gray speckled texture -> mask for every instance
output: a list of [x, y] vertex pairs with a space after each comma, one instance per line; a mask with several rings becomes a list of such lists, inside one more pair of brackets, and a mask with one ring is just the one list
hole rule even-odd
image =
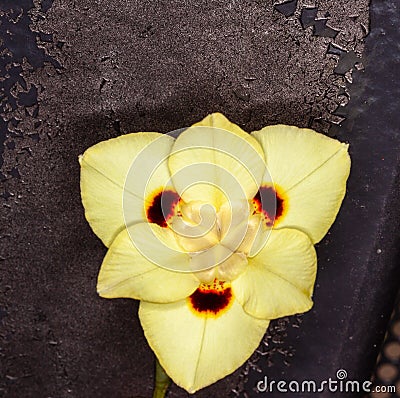
[[[45, 57], [42, 63], [33, 66], [29, 57], [18, 60], [22, 70], [16, 70], [26, 84], [14, 83], [10, 89], [9, 100], [35, 87], [39, 105], [20, 102], [2, 111], [8, 129], [3, 156], [3, 198], [1, 234], [2, 308], [5, 314], [1, 333], [3, 374], [7, 376], [1, 389], [7, 397], [116, 397], [148, 397], [152, 388], [153, 360], [137, 319], [137, 303], [132, 300], [103, 300], [96, 296], [96, 276], [106, 250], [86, 223], [80, 201], [78, 155], [99, 141], [132, 131], [168, 131], [189, 125], [213, 111], [221, 111], [248, 131], [270, 124], [283, 123], [312, 127], [327, 134], [331, 124], [343, 120], [333, 113], [339, 105], [348, 103], [347, 83], [351, 80], [350, 65], [345, 75], [334, 74], [340, 56], [326, 53], [331, 42], [359, 56], [363, 53], [363, 36], [368, 28], [368, 0], [299, 2], [294, 14], [288, 17], [274, 9], [273, 1], [143, 1], [121, 0], [112, 1], [56, 0], [51, 7], [49, 2], [36, 0], [29, 13], [32, 31], [43, 32], [35, 39]], [[273, 364], [275, 355], [290, 361], [292, 347], [285, 346], [285, 330], [298, 323], [297, 318], [273, 323], [272, 332], [266, 337], [267, 355], [256, 354], [247, 365], [228, 378], [195, 395], [226, 397], [246, 378], [245, 373], [257, 362]], [[335, 38], [313, 35], [313, 26], [303, 29], [299, 17], [304, 6], [318, 7], [316, 19], [339, 32]], [[169, 396], [179, 398], [188, 395], [174, 386]], [[3, 10], [12, 8], [7, 0]], [[6, 12], [2, 18], [12, 18]]]

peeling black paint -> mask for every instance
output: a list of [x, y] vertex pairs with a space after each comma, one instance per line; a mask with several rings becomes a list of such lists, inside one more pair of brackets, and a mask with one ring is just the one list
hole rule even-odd
[[[23, 72], [22, 63], [26, 60], [33, 70], [43, 67], [47, 62], [57, 68], [61, 68], [60, 63], [45, 53], [44, 49], [38, 46], [37, 39], [42, 40], [50, 40], [52, 35], [34, 31], [29, 28], [33, 21], [28, 12], [35, 6], [33, 0], [24, 0], [16, 2], [12, 0], [3, 0], [1, 6], [3, 12], [0, 16], [0, 35], [2, 39], [0, 46], [0, 51], [3, 55], [0, 58], [0, 76], [5, 77], [4, 81], [0, 82], [1, 103], [0, 108], [0, 170], [3, 162], [4, 143], [8, 134], [8, 124], [5, 118], [5, 114], [10, 110], [5, 108], [7, 104], [13, 111], [19, 106], [33, 106], [37, 101], [37, 87], [31, 87], [26, 93], [20, 92], [17, 98], [11, 94], [11, 90], [19, 83], [24, 90], [28, 90], [27, 84], [21, 74]], [[46, 1], [41, 9], [45, 12], [51, 7], [52, 1]], [[1, 173], [0, 177], [5, 178]]]

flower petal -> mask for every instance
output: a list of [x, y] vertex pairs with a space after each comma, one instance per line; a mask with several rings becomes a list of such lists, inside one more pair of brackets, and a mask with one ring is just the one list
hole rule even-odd
[[187, 129], [176, 140], [169, 161], [169, 165], [175, 187], [185, 202], [195, 201], [200, 199], [214, 205], [217, 210], [222, 203], [228, 200], [252, 198], [257, 191], [260, 182], [265, 170], [264, 155], [261, 147], [255, 139], [225, 118], [222, 114], [214, 113]]
[[[99, 143], [91, 147], [80, 157], [81, 171], [81, 194], [87, 220], [95, 233], [108, 248], [117, 235], [125, 226], [125, 221], [129, 224], [146, 220], [144, 205], [144, 200], [148, 193], [164, 187], [165, 182], [169, 180], [169, 172], [166, 160], [175, 139], [158, 133], [135, 133], [125, 135]], [[129, 171], [139, 154], [141, 158], [147, 158], [146, 162], [140, 161], [140, 174], [136, 169], [130, 173], [135, 177], [128, 179], [128, 186], [124, 188]], [[123, 202], [127, 210], [124, 218]], [[157, 166], [157, 171], [153, 173], [155, 166]]]
[[238, 302], [233, 297], [229, 307], [218, 316], [208, 314], [202, 315], [195, 312], [190, 306], [189, 299], [170, 304], [156, 304], [145, 302], [141, 302], [139, 310], [139, 316], [146, 337], [151, 347], [165, 370], [175, 383], [192, 393], [215, 382], [236, 370], [240, 366], [248, 359], [258, 346], [270, 321], [256, 319], [245, 313]]
[[152, 231], [157, 230], [158, 245], [155, 239], [149, 238], [150, 250], [157, 250], [157, 258], [163, 256], [163, 261], [182, 268], [188, 267], [189, 259], [188, 255], [179, 251], [172, 231], [153, 224], [137, 224], [129, 228], [129, 231], [125, 229], [116, 237], [109, 249], [101, 267], [98, 279], [97, 289], [100, 296], [107, 298], [114, 298], [123, 297], [162, 303], [176, 301], [187, 297], [195, 291], [199, 284], [198, 280], [193, 274], [173, 271], [162, 268], [147, 259], [135, 246], [131, 236], [144, 239], [149, 236], [150, 226]]
[[[273, 181], [287, 200], [283, 202], [284, 213], [276, 226], [280, 228], [291, 227], [301, 229], [309, 235], [314, 243], [320, 241], [327, 232], [335, 219], [346, 191], [346, 183], [350, 170], [350, 159], [348, 153], [348, 145], [308, 129], [301, 129], [291, 126], [278, 125], [266, 127], [252, 134], [260, 143], [264, 150], [267, 166]], [[268, 175], [265, 179], [266, 185], [271, 184]]]
[[316, 275], [316, 267], [317, 261], [314, 247], [307, 235], [297, 230], [284, 229], [280, 230], [273, 230], [264, 248], [253, 258], [249, 259], [249, 263], [246, 271], [231, 283], [234, 294], [246, 312], [255, 317], [265, 319], [273, 319], [307, 311], [312, 307], [311, 297]]

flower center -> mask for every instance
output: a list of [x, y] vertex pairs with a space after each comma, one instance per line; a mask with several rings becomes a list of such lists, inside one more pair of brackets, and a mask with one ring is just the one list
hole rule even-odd
[[216, 279], [223, 281], [231, 281], [237, 278], [245, 269], [248, 263], [247, 258], [257, 237], [266, 228], [262, 226], [262, 218], [260, 214], [254, 214], [247, 201], [228, 202], [222, 205], [217, 211], [212, 205], [203, 202], [198, 201], [180, 205], [180, 211], [171, 221], [170, 225], [176, 234], [178, 242], [185, 251], [189, 253], [191, 259], [190, 264], [191, 269], [202, 283], [210, 284]]

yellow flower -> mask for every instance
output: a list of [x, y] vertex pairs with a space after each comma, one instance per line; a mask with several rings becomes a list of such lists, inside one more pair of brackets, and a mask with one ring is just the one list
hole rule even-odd
[[237, 369], [256, 349], [271, 319], [308, 311], [312, 306], [311, 298], [316, 274], [316, 256], [313, 244], [322, 239], [335, 219], [345, 192], [350, 163], [346, 145], [310, 130], [280, 125], [270, 126], [249, 135], [217, 112], [184, 131], [176, 138], [156, 133], [133, 133], [103, 142], [88, 149], [81, 158], [81, 191], [86, 217], [93, 230], [109, 249], [101, 267], [98, 280], [98, 293], [105, 298], [127, 297], [141, 300], [139, 315], [147, 340], [165, 370], [176, 383], [191, 393], [212, 383]]

